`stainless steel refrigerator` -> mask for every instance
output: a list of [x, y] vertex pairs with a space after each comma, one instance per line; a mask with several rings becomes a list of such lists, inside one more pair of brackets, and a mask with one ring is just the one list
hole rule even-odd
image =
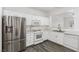
[[26, 28], [25, 23], [26, 25], [25, 21], [26, 23], [26, 19], [23, 17], [9, 16], [3, 16], [2, 19], [2, 51], [7, 52], [16, 52], [24, 50], [26, 47]]

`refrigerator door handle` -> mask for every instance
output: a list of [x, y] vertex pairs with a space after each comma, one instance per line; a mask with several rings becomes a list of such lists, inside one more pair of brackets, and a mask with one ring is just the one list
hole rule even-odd
[[13, 31], [13, 26], [6, 26], [6, 33], [12, 33]]

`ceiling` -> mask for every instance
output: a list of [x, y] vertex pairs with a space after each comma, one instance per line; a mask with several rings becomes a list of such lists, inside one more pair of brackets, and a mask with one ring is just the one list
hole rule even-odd
[[13, 7], [15, 8], [11, 7], [4, 7], [7, 9], [20, 9], [18, 10], [22, 9], [20, 10], [24, 9], [22, 10], [27, 10], [27, 8], [30, 8], [38, 10], [45, 12], [49, 12], [53, 11], [53, 12], [57, 11], [61, 11], [71, 9], [73, 7]]
[[[4, 7], [3, 9], [5, 10], [12, 10], [12, 11], [22, 12], [23, 13], [24, 12], [24, 13], [28, 13], [28, 14], [35, 14], [35, 15], [54, 15], [54, 14], [59, 14], [59, 13], [62, 13], [68, 10], [73, 8], [73, 7]], [[40, 11], [42, 11], [41, 13]], [[38, 10], [40, 10], [38, 11]], [[44, 12], [44, 13], [43, 13]]]
[[73, 8], [71, 7], [29, 7], [31, 8], [39, 10], [46, 12], [56, 11], [61, 10], [65, 10]]
[[48, 12], [54, 9], [56, 7], [32, 7], [30, 8], [37, 9], [43, 11]]

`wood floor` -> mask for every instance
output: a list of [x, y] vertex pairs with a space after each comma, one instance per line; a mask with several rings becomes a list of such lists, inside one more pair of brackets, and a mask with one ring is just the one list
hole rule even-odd
[[39, 44], [28, 47], [27, 47], [25, 51], [22, 52], [76, 52], [72, 50], [67, 48], [60, 45], [47, 40], [48, 41], [45, 41]]

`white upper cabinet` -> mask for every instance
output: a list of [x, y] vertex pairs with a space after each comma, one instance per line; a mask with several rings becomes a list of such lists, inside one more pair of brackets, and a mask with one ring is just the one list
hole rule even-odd
[[69, 29], [73, 28], [74, 24], [74, 12], [72, 11], [66, 11], [68, 12], [60, 13], [61, 14], [51, 16], [52, 26], [52, 27], [57, 28], [59, 23], [61, 27], [62, 28]]
[[31, 21], [33, 17], [34, 16], [28, 15], [27, 15], [26, 19], [26, 23], [27, 25], [31, 25]]
[[38, 16], [29, 15], [25, 18], [27, 18], [27, 22], [26, 20], [27, 25], [32, 25], [32, 21], [37, 20], [41, 21], [40, 22], [39, 26], [40, 25], [49, 25], [49, 18], [48, 17]]
[[62, 29], [63, 27], [63, 22], [64, 24], [63, 19], [61, 15], [55, 15], [57, 16], [52, 16], [52, 19], [51, 17], [52, 20], [51, 19], [52, 24], [53, 29], [54, 28], [57, 28], [59, 23]]
[[68, 12], [67, 14], [66, 12], [66, 16], [65, 14], [63, 18], [64, 22], [64, 28], [69, 29], [69, 28], [73, 28], [74, 24], [74, 13], [70, 12]]
[[41, 25], [49, 25], [49, 18], [47, 17], [42, 17], [40, 18], [41, 22]]
[[32, 20], [38, 20], [37, 16], [29, 15], [26, 16], [27, 22], [26, 20], [27, 25], [32, 25]]

